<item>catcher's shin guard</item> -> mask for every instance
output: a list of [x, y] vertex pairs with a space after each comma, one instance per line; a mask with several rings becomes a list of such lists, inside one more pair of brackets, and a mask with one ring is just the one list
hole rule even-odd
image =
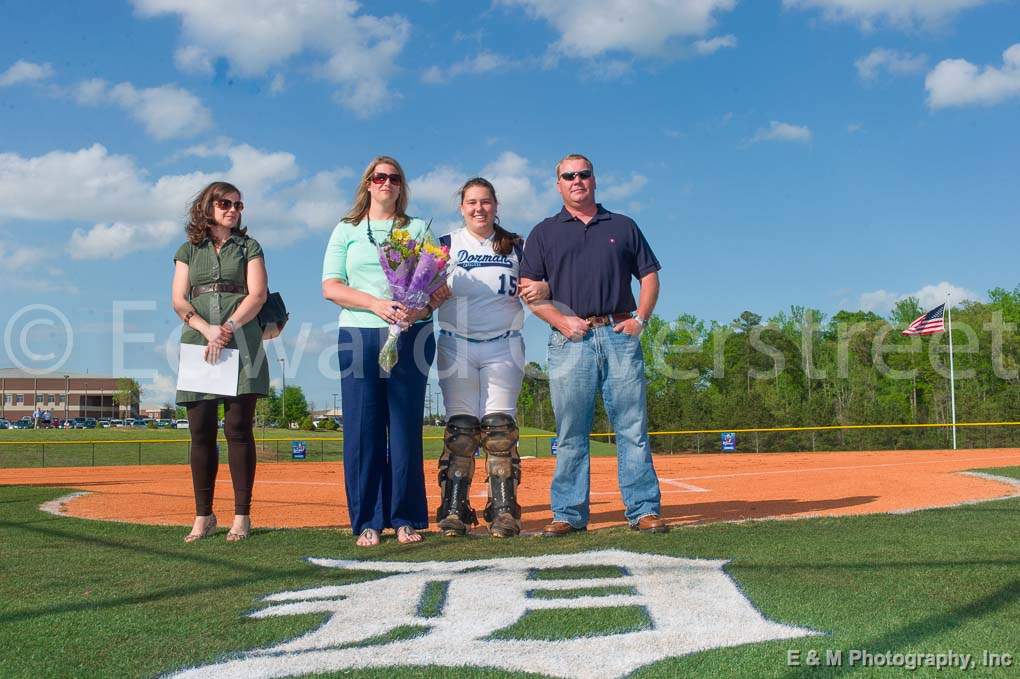
[[449, 418], [444, 435], [444, 447], [439, 463], [439, 482], [442, 498], [437, 514], [437, 522], [440, 529], [447, 535], [465, 535], [469, 526], [478, 523], [475, 513], [469, 502], [469, 492], [475, 464], [474, 456], [480, 442], [480, 423], [476, 417], [469, 415], [454, 415]]
[[484, 416], [481, 421], [481, 444], [486, 453], [486, 467], [488, 479], [489, 498], [483, 515], [490, 526], [490, 533], [495, 537], [510, 537], [519, 533], [521, 509], [516, 500], [516, 490], [521, 478], [521, 468], [518, 450], [519, 430], [513, 417], [505, 413], [491, 413]]

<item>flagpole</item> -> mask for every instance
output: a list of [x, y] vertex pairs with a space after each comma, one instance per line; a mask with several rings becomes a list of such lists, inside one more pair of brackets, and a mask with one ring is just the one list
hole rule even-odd
[[949, 351], [950, 357], [950, 376], [951, 398], [952, 430], [952, 438], [953, 450], [957, 450], [956, 410], [955, 412], [955, 381], [953, 351], [951, 309], [950, 294], [947, 292], [946, 310], [948, 318]]

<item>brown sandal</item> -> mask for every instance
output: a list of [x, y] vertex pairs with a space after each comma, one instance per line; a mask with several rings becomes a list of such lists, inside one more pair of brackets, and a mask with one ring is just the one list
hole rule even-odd
[[203, 530], [197, 533], [192, 532], [185, 536], [184, 541], [187, 543], [192, 543], [210, 536], [215, 530], [217, 526], [217, 520], [215, 514], [211, 514]]
[[251, 526], [250, 517], [245, 516], [244, 527], [239, 531], [232, 527], [226, 537], [226, 542], [239, 542], [249, 537], [251, 533]]

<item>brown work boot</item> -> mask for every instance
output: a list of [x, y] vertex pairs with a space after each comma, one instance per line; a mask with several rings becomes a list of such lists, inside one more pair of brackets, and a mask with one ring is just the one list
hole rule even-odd
[[565, 521], [560, 521], [556, 520], [544, 527], [542, 535], [548, 537], [561, 537], [576, 532], [582, 532], [586, 531], [586, 527], [577, 528]]
[[444, 536], [455, 537], [464, 536], [468, 531], [468, 526], [462, 521], [458, 515], [454, 513], [449, 515], [445, 518], [438, 522], [438, 527]]
[[507, 538], [517, 536], [520, 532], [520, 523], [510, 512], [502, 512], [496, 516], [490, 524], [488, 529], [491, 536], [495, 538]]
[[637, 522], [630, 525], [630, 528], [644, 533], [665, 533], [669, 531], [669, 527], [663, 519], [657, 515], [653, 514], [649, 514], [641, 517]]

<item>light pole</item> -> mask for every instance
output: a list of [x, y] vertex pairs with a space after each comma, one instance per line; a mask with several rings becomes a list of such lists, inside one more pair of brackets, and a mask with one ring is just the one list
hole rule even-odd
[[85, 413], [84, 416], [86, 419], [88, 416], [88, 385], [87, 380], [84, 384], [85, 397], [84, 404]]
[[68, 420], [68, 409], [69, 387], [69, 375], [65, 373], [64, 377], [65, 381], [64, 416], [64, 420]]
[[338, 409], [337, 400], [340, 394], [334, 393], [332, 394], [333, 400], [333, 417], [336, 417], [338, 414]]
[[286, 389], [285, 358], [282, 357], [277, 360], [281, 363], [282, 379], [283, 386], [282, 393], [282, 418], [284, 421], [284, 427], [289, 430], [289, 422], [287, 421], [286, 410]]

